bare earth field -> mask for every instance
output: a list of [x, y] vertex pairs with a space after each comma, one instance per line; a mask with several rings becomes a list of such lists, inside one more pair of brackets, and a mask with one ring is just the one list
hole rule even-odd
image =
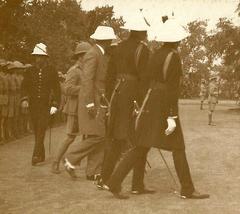
[[[47, 160], [43, 165], [35, 167], [31, 167], [31, 157], [33, 142], [33, 136], [29, 136], [17, 141], [0, 146], [0, 214], [7, 214], [13, 213], [26, 214], [34, 213], [43, 214], [76, 214], [195, 214], [240, 214], [240, 110], [230, 110], [237, 107], [230, 103], [220, 102], [214, 115], [214, 120], [218, 126], [207, 126], [207, 110], [200, 111], [196, 102], [192, 102], [182, 101], [180, 105], [181, 118], [185, 135], [187, 155], [195, 186], [199, 191], [208, 193], [211, 195], [210, 199], [204, 200], [183, 200], [173, 193], [172, 188], [174, 185], [160, 156], [156, 149], [151, 149], [148, 159], [153, 168], [147, 168], [147, 173], [145, 182], [147, 186], [156, 189], [157, 193], [153, 195], [131, 196], [129, 200], [115, 200], [109, 192], [97, 190], [93, 184], [85, 179], [85, 160], [77, 173], [81, 177], [76, 181], [72, 181], [61, 165], [62, 173], [58, 175], [50, 173], [50, 164], [58, 143], [64, 139], [64, 126], [52, 129], [52, 155], [49, 155], [47, 150]], [[170, 152], [163, 152], [163, 153], [176, 177]], [[131, 176], [130, 174], [124, 182], [124, 191], [129, 191], [131, 186]], [[46, 148], [48, 148], [48, 132], [46, 138]]]

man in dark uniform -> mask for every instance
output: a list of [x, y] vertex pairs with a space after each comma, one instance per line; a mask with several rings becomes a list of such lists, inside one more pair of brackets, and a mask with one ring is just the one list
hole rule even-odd
[[182, 130], [178, 116], [178, 101], [180, 77], [182, 73], [181, 62], [177, 49], [179, 42], [187, 36], [182, 27], [177, 24], [174, 20], [168, 20], [163, 26], [158, 39], [165, 44], [160, 49], [155, 52], [150, 62], [150, 76], [151, 82], [150, 87], [145, 97], [141, 108], [136, 120], [135, 126], [137, 146], [129, 151], [124, 157], [111, 177], [108, 183], [110, 190], [116, 198], [126, 199], [121, 193], [121, 183], [132, 168], [137, 167], [138, 171], [142, 171], [139, 183], [142, 184], [142, 193], [144, 193], [144, 164], [139, 164], [146, 160], [147, 154], [151, 147], [155, 147], [172, 151], [175, 167], [181, 186], [181, 197], [184, 198], [201, 199], [210, 197], [206, 194], [201, 194], [196, 191], [193, 184], [185, 152], [185, 147]]
[[[45, 44], [39, 42], [35, 47], [32, 53], [34, 57], [34, 61], [33, 65], [26, 73], [23, 80], [22, 85], [22, 107], [27, 107], [29, 104], [30, 115], [33, 125], [35, 137], [35, 142], [32, 159], [32, 165], [45, 161], [45, 153], [44, 142], [45, 132], [48, 124], [49, 114], [55, 114], [60, 101], [60, 87], [57, 73], [48, 63], [48, 59], [47, 48]], [[53, 96], [49, 96], [52, 92]]]
[[[106, 149], [102, 172], [102, 181], [97, 186], [101, 188], [107, 187], [107, 183], [119, 159], [123, 149], [134, 146], [133, 132], [134, 128], [134, 119], [133, 115], [134, 107], [134, 101], [140, 104], [142, 91], [144, 91], [144, 86], [143, 82], [146, 70], [149, 54], [149, 50], [143, 41], [147, 39], [147, 31], [148, 27], [142, 17], [135, 23], [127, 23], [124, 28], [130, 30], [130, 34], [127, 40], [124, 41], [119, 44], [114, 51], [109, 64], [108, 75], [108, 91], [110, 102], [110, 108], [108, 124], [108, 144]], [[142, 176], [142, 171], [138, 171], [136, 166], [134, 172], [132, 190], [134, 192], [143, 192], [142, 186], [139, 182]], [[145, 193], [153, 193], [152, 191], [144, 189]], [[112, 81], [116, 85], [111, 86]], [[145, 165], [145, 160], [141, 164]]]

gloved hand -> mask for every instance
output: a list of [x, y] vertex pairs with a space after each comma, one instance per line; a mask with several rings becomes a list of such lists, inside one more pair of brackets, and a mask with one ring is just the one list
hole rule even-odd
[[165, 134], [168, 135], [172, 134], [176, 128], [176, 123], [174, 119], [170, 117], [167, 119], [168, 126], [166, 130], [165, 129]]
[[105, 96], [106, 95], [102, 94], [100, 100], [100, 107], [106, 109], [109, 107], [109, 102]]
[[96, 117], [97, 113], [96, 107], [94, 106], [90, 106], [92, 107], [87, 107], [88, 114], [91, 119], [94, 119]]
[[29, 106], [29, 104], [27, 100], [23, 100], [25, 101], [22, 101], [21, 106], [23, 108], [28, 108]]
[[55, 107], [51, 107], [50, 111], [50, 115], [52, 115], [56, 113], [57, 112], [57, 108]]

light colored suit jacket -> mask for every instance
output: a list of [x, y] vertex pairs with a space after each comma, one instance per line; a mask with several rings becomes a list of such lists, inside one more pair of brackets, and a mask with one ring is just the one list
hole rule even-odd
[[67, 97], [66, 104], [65, 104], [63, 112], [69, 115], [77, 115], [78, 100], [78, 96], [81, 86], [81, 80], [80, 76], [82, 67], [82, 65], [78, 63], [77, 63], [69, 69], [67, 73], [65, 84], [65, 90], [64, 90]]
[[[92, 135], [105, 136], [105, 109], [100, 107], [100, 103], [101, 95], [105, 93], [105, 82], [108, 58], [104, 56], [100, 49], [95, 45], [85, 54], [83, 62], [83, 68], [81, 72], [81, 83], [82, 87], [79, 93], [78, 106], [79, 133], [81, 134]], [[94, 103], [97, 110], [97, 116], [93, 119], [89, 117], [86, 106], [86, 105], [90, 103]]]

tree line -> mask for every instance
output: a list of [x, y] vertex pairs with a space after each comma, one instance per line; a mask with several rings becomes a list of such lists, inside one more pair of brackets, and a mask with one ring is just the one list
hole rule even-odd
[[[97, 7], [90, 11], [84, 11], [81, 6], [81, 2], [74, 0], [63, 0], [59, 1], [47, 0], [43, 1], [39, 0], [0, 0], [0, 58], [4, 58], [8, 60], [18, 60], [25, 63], [31, 62], [31, 51], [36, 43], [42, 42], [47, 44], [50, 56], [49, 60], [55, 66], [57, 70], [65, 73], [71, 64], [70, 57], [77, 42], [81, 40], [87, 41], [98, 25], [105, 24], [112, 26], [120, 38], [125, 37], [125, 32], [119, 29], [124, 23], [123, 17], [115, 18], [112, 6]], [[221, 79], [221, 97], [231, 99], [235, 97], [236, 93], [239, 89], [240, 71], [240, 28], [234, 25], [231, 20], [223, 17], [219, 19], [214, 32], [208, 32], [207, 29], [208, 20], [196, 21], [190, 22], [187, 27], [191, 35], [181, 44], [181, 53], [184, 71], [182, 97], [190, 98], [199, 96], [199, 85], [201, 78], [208, 79], [211, 72], [218, 72]], [[161, 44], [154, 41], [150, 41], [149, 45], [152, 51]], [[240, 10], [240, 5], [236, 10], [238, 14]]]

